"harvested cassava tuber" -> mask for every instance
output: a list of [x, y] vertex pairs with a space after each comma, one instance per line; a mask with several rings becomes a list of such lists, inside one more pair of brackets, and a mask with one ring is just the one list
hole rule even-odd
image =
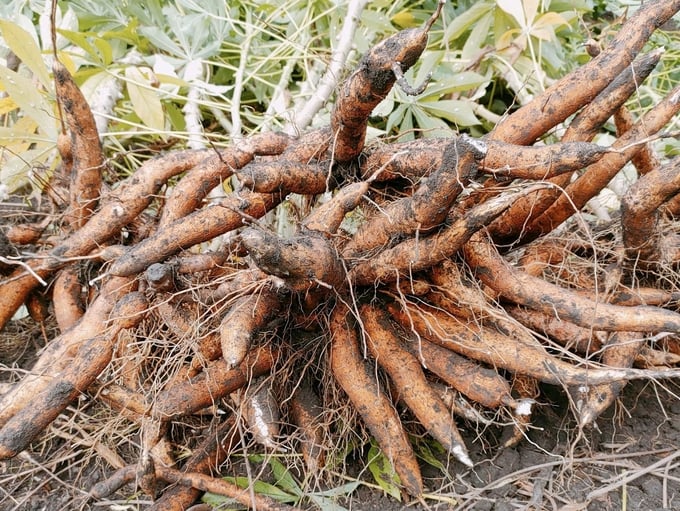
[[0, 431], [0, 459], [5, 459], [16, 455], [23, 450], [75, 399], [89, 387], [110, 362], [116, 337], [122, 329], [133, 328], [142, 318], [148, 307], [148, 303], [142, 294], [135, 292], [127, 295], [118, 302], [111, 313], [112, 324], [107, 332], [92, 338], [83, 343], [73, 358], [73, 362], [52, 378], [46, 386], [6, 422]]
[[537, 96], [532, 101], [501, 121], [490, 134], [492, 139], [519, 144], [531, 144], [534, 140], [571, 115], [594, 98], [603, 89], [608, 85], [612, 78], [622, 72], [639, 52], [653, 31], [669, 20], [680, 8], [680, 0], [660, 0], [648, 3], [634, 13], [622, 27], [606, 49], [590, 62], [573, 71]]
[[680, 86], [676, 86], [673, 90], [640, 119], [630, 130], [616, 140], [612, 146], [616, 151], [611, 152], [592, 165], [575, 181], [566, 187], [565, 194], [560, 196], [544, 213], [523, 230], [524, 239], [529, 240], [551, 231], [577, 211], [584, 207], [588, 201], [599, 193], [624, 165], [628, 161], [642, 148], [639, 141], [662, 129], [680, 109]]
[[[656, 66], [661, 56], [662, 51], [653, 51], [638, 58], [622, 72], [574, 117], [570, 123], [562, 139], [563, 143], [590, 141], [602, 126], [627, 100]], [[517, 202], [502, 216], [490, 225], [490, 231], [497, 240], [514, 241], [523, 231], [528, 223], [539, 217], [563, 192], [561, 191], [571, 182], [572, 174], [567, 173], [548, 179], [554, 186], [537, 192]]]
[[[436, 11], [422, 28], [418, 28], [403, 30], [383, 41], [369, 50], [362, 58], [356, 70], [344, 84], [338, 94], [331, 118], [331, 130], [333, 134], [332, 155], [338, 163], [346, 163], [357, 157], [364, 148], [368, 117], [376, 106], [385, 98], [394, 84], [401, 75], [414, 65], [426, 47], [429, 30], [438, 17], [444, 2], [440, 0]], [[421, 92], [406, 90], [417, 94]]]
[[98, 133], [94, 117], [86, 100], [70, 73], [62, 63], [55, 61], [52, 66], [55, 82], [55, 90], [57, 98], [64, 112], [64, 120], [69, 129], [71, 138], [70, 151], [72, 158], [71, 183], [69, 188], [70, 196], [70, 210], [67, 215], [68, 220], [74, 230], [82, 227], [92, 214], [96, 206], [101, 193], [102, 181], [102, 175], [105, 165]]
[[376, 361], [389, 375], [399, 393], [400, 398], [404, 401], [431, 435], [435, 438], [464, 465], [473, 466], [462, 438], [455, 423], [449, 414], [444, 404], [429, 385], [417, 360], [402, 346], [385, 313], [370, 306], [361, 306], [360, 313], [367, 336], [367, 344]]
[[305, 463], [309, 472], [316, 475], [325, 463], [325, 452], [322, 421], [323, 409], [321, 400], [316, 394], [307, 381], [303, 381], [293, 394], [290, 405], [291, 418], [298, 428], [300, 435], [300, 445]]
[[565, 142], [542, 146], [519, 146], [498, 141], [488, 141], [486, 157], [480, 163], [481, 171], [490, 173], [497, 178], [515, 178], [540, 180], [547, 179], [572, 171], [578, 170], [599, 161], [610, 149], [585, 142]]
[[[603, 363], [610, 367], [632, 367], [637, 356], [640, 352], [644, 342], [637, 333], [625, 332], [614, 332], [603, 348], [603, 352], [601, 358]], [[626, 384], [626, 381], [617, 381], [600, 385], [594, 385], [588, 388], [584, 402], [578, 403], [580, 412], [579, 423], [583, 426], [590, 424], [613, 404]]]
[[[228, 456], [231, 450], [239, 439], [233, 418], [229, 418], [215, 425], [205, 436], [205, 438], [183, 465], [181, 471], [187, 473], [199, 473], [210, 475]], [[170, 485], [163, 491], [161, 496], [155, 501], [150, 509], [152, 511], [184, 511], [195, 502], [203, 492], [190, 486], [178, 485]]]
[[39, 283], [34, 274], [44, 278], [66, 265], [69, 258], [83, 256], [98, 248], [108, 240], [119, 234], [122, 229], [133, 220], [146, 208], [165, 182], [171, 177], [196, 165], [209, 155], [209, 151], [178, 151], [145, 162], [132, 177], [125, 181], [117, 188], [116, 193], [102, 199], [103, 203], [84, 226], [69, 236], [67, 236], [44, 257], [32, 259], [27, 263], [33, 273], [27, 272], [25, 268], [21, 267], [14, 271], [11, 277], [0, 282], [0, 294], [3, 298], [0, 304], [0, 330], [4, 327], [29, 294]]
[[166, 228], [136, 244], [115, 262], [108, 271], [113, 275], [133, 275], [144, 270], [151, 264], [161, 261], [183, 249], [208, 240], [242, 226], [244, 214], [250, 217], [261, 217], [277, 205], [284, 198], [279, 194], [260, 194], [252, 192], [241, 192], [240, 197], [232, 194], [216, 205], [196, 211], [179, 219]]
[[280, 161], [274, 163], [270, 162], [252, 163], [236, 173], [242, 186], [246, 189], [258, 192], [272, 193], [282, 191], [310, 195], [323, 193], [331, 186], [335, 184], [334, 180], [330, 172], [330, 162], [308, 163], [310, 162]]
[[315, 231], [323, 234], [329, 236], [336, 233], [342, 222], [346, 214], [357, 207], [369, 188], [369, 180], [360, 182], [344, 186], [332, 199], [318, 207], [308, 215], [302, 223], [302, 232], [309, 231]]
[[249, 387], [234, 394], [235, 399], [248, 426], [248, 430], [256, 441], [271, 450], [285, 452], [286, 450], [280, 443], [278, 438], [280, 431], [280, 411], [269, 382], [264, 378], [260, 377], [251, 381]]
[[412, 355], [422, 360], [423, 366], [438, 376], [450, 386], [479, 404], [489, 408], [497, 408], [503, 405], [510, 406], [515, 405], [508, 382], [493, 369], [485, 368], [477, 363], [421, 338], [422, 339], [410, 339], [406, 347]]
[[[453, 415], [465, 417], [476, 430], [464, 438], [488, 443], [497, 426], [512, 425], [504, 448], [525, 438], [534, 406], [543, 411], [548, 392], [538, 382], [579, 393], [574, 411], [581, 426], [595, 420], [629, 379], [679, 378], [680, 349], [677, 279], [672, 272], [680, 257], [675, 212], [680, 211], [676, 160], [656, 166], [646, 163], [645, 174], [624, 197], [620, 220], [595, 226], [584, 204], [604, 187], [623, 164], [650, 142], [678, 110], [677, 87], [633, 123], [622, 109], [662, 56], [658, 50], [636, 57], [654, 29], [680, 9], [680, 0], [645, 2], [598, 57], [548, 88], [534, 100], [503, 118], [494, 131], [479, 140], [462, 133], [431, 139], [422, 131], [400, 132], [414, 141], [391, 143], [386, 137], [365, 149], [368, 116], [395, 83], [410, 95], [424, 90], [408, 84], [403, 74], [416, 64], [443, 3], [422, 28], [406, 30], [371, 48], [339, 91], [329, 125], [294, 137], [272, 132], [235, 138], [228, 146], [199, 152], [170, 149], [178, 141], [138, 148], [145, 154], [168, 149], [167, 154], [125, 171], [130, 176], [118, 182], [112, 167], [110, 192], [76, 179], [68, 191], [59, 182], [45, 188], [53, 211], [21, 212], [10, 222], [40, 227], [35, 235], [13, 234], [1, 256], [0, 327], [37, 296], [52, 297], [54, 305], [18, 323], [40, 322], [49, 341], [32, 369], [0, 400], [0, 457], [14, 456], [45, 431], [69, 436], [70, 445], [91, 445], [111, 467], [122, 469], [92, 491], [100, 499], [133, 480], [149, 497], [163, 490], [153, 509], [171, 511], [192, 507], [202, 491], [215, 492], [261, 510], [283, 507], [260, 496], [260, 475], [279, 472], [279, 459], [305, 492], [341, 467], [348, 450], [364, 455], [369, 440], [385, 454], [405, 494], [421, 499], [425, 491], [412, 441], [419, 443], [419, 454], [435, 440], [466, 465], [472, 464]], [[79, 428], [89, 411], [79, 406], [74, 417], [48, 425], [78, 397], [96, 412], [95, 420], [127, 424], [132, 434], [88, 438], [91, 426]], [[67, 151], [73, 150], [73, 176], [83, 170], [81, 152], [97, 136], [79, 137], [75, 113], [65, 113], [73, 138], [64, 148], [62, 171], [68, 172]], [[620, 132], [608, 148], [590, 142], [614, 115]], [[51, 339], [52, 312], [63, 332]], [[242, 467], [256, 484], [242, 488]], [[223, 183], [221, 199], [208, 192]], [[116, 160], [134, 167], [136, 156]], [[235, 474], [239, 488], [221, 478]], [[70, 205], [57, 196], [75, 196]], [[232, 453], [240, 463], [229, 469]]]
[[392, 404], [381, 391], [375, 376], [363, 360], [359, 348], [355, 332], [348, 322], [349, 311], [342, 303], [338, 303], [333, 311], [330, 322], [331, 342], [331, 369], [336, 380], [365, 422], [380, 447], [392, 464], [405, 489], [411, 496], [421, 496], [423, 489], [420, 469], [407, 436], [402, 427], [399, 417]]
[[345, 275], [344, 268], [331, 242], [324, 236], [313, 233], [298, 235], [288, 239], [281, 238], [262, 229], [252, 227], [245, 230], [241, 235], [242, 242], [247, 249], [259, 268], [269, 274], [281, 278], [290, 290], [300, 292], [319, 286], [327, 288], [335, 288], [341, 286], [344, 282]]
[[527, 187], [514, 194], [503, 195], [485, 202], [468, 210], [462, 218], [457, 219], [437, 233], [423, 239], [411, 238], [381, 252], [370, 259], [362, 260], [353, 267], [349, 274], [350, 281], [357, 285], [371, 285], [377, 282], [392, 282], [404, 276], [411, 276], [413, 272], [430, 268], [456, 253], [472, 236], [476, 232], [503, 212], [516, 200], [533, 191], [536, 187]]
[[82, 292], [82, 286], [79, 279], [77, 266], [72, 265], [64, 268], [60, 271], [55, 280], [52, 295], [52, 299], [54, 306], [54, 315], [60, 330], [63, 333], [74, 325], [84, 315], [84, 310]]
[[513, 306], [505, 308], [511, 316], [533, 331], [549, 335], [551, 339], [564, 346], [569, 350], [588, 357], [600, 350], [606, 339], [606, 332], [595, 331], [590, 328], [581, 327], [567, 321], [563, 321], [554, 315], [522, 307]]
[[537, 342], [530, 344], [506, 335], [495, 328], [470, 325], [439, 310], [428, 306], [415, 306], [407, 304], [406, 309], [390, 303], [388, 310], [403, 328], [444, 347], [472, 359], [517, 373], [533, 377], [546, 383], [557, 385], [594, 385], [624, 380], [658, 377], [673, 378], [680, 374], [679, 370], [640, 371], [632, 369], [599, 367], [595, 368], [578, 367], [551, 355]]
[[275, 290], [270, 286], [266, 286], [252, 294], [236, 299], [222, 319], [220, 326], [220, 340], [222, 356], [230, 368], [234, 368], [240, 364], [250, 350], [252, 342], [255, 336], [280, 309], [281, 302]]
[[423, 182], [412, 196], [396, 200], [388, 205], [365, 222], [358, 231], [344, 247], [342, 254], [345, 259], [357, 259], [379, 248], [387, 248], [397, 239], [420, 232], [426, 232], [442, 223], [446, 217], [449, 209], [470, 179], [476, 175], [478, 163], [486, 154], [486, 147], [484, 143], [464, 135], [453, 140], [445, 150], [441, 166]]
[[202, 409], [215, 404], [217, 400], [239, 389], [248, 383], [252, 377], [259, 376], [269, 371], [273, 366], [278, 354], [274, 351], [266, 347], [260, 347], [252, 350], [239, 366], [232, 369], [227, 362], [222, 359], [208, 363], [203, 372], [192, 379], [179, 382], [161, 391], [156, 398], [151, 414], [155, 418], [165, 421], [188, 415]]
[[11, 392], [7, 393], [0, 401], [0, 427], [28, 403], [49, 384], [63, 370], [67, 368], [82, 345], [100, 334], [105, 328], [104, 322], [119, 299], [129, 292], [134, 290], [134, 283], [129, 278], [112, 278], [104, 284], [100, 293], [83, 315], [81, 319], [71, 328], [52, 340], [41, 354], [33, 366], [31, 373], [15, 385]]
[[659, 228], [659, 210], [662, 204], [677, 194], [680, 189], [680, 157], [675, 156], [668, 164], [653, 170], [634, 183], [622, 200], [621, 211], [621, 220], [626, 259], [630, 265], [647, 267], [665, 263], [670, 250], [661, 243], [662, 234]]
[[290, 142], [289, 137], [280, 133], [267, 133], [253, 136], [230, 147], [206, 158], [198, 165], [189, 171], [179, 182], [168, 197], [162, 212], [159, 224], [159, 229], [163, 228], [179, 218], [185, 216], [201, 206], [204, 199], [213, 188], [233, 174], [236, 169], [240, 169], [249, 163], [258, 155], [274, 155], [282, 153]]
[[629, 331], [659, 331], [680, 332], [680, 314], [660, 308], [643, 306], [633, 307], [624, 307], [598, 302], [511, 267], [485, 238], [478, 233], [464, 247], [465, 257], [479, 279], [505, 298], [519, 304], [547, 313], [557, 314], [560, 318], [584, 327], [612, 331], [620, 330]]

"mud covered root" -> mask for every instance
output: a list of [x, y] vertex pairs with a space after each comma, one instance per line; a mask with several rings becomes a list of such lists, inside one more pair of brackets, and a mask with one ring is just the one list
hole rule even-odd
[[411, 495], [418, 496], [423, 493], [423, 485], [419, 466], [408, 438], [402, 426], [400, 418], [392, 404], [384, 394], [373, 374], [361, 355], [355, 330], [349, 322], [349, 310], [342, 304], [337, 304], [329, 322], [331, 341], [331, 368], [334, 377], [362, 418], [397, 473], [405, 490]]
[[84, 342], [73, 357], [73, 362], [53, 377], [41, 391], [33, 396], [29, 403], [15, 413], [0, 430], [0, 459], [12, 457], [22, 451], [75, 399], [88, 388], [111, 361], [115, 341], [121, 330], [135, 327], [142, 318], [148, 308], [148, 303], [142, 294], [135, 292], [127, 295], [118, 302], [112, 312], [113, 322], [106, 333], [94, 337]]
[[282, 279], [288, 289], [295, 292], [303, 292], [315, 287], [320, 287], [330, 289], [342, 286], [345, 279], [345, 273], [343, 265], [332, 243], [325, 237], [314, 232], [298, 235], [288, 239], [280, 238], [274, 234], [262, 229], [250, 228], [241, 233], [242, 242], [261, 270]]
[[430, 387], [418, 362], [401, 344], [384, 311], [368, 306], [362, 306], [360, 313], [367, 335], [367, 344], [374, 358], [389, 375], [399, 393], [400, 397], [413, 412], [424, 427], [451, 453], [462, 463], [470, 468], [473, 464], [457, 427], [446, 407], [434, 390]]
[[[344, 84], [338, 95], [331, 117], [331, 128], [333, 135], [333, 157], [337, 162], [346, 163], [357, 157], [364, 149], [368, 117], [376, 106], [385, 98], [396, 81], [401, 78], [403, 84], [403, 73], [414, 65], [426, 47], [429, 29], [438, 17], [444, 2], [440, 0], [436, 11], [423, 27], [401, 31], [373, 47], [361, 60], [356, 71]], [[408, 88], [407, 92], [420, 93]]]

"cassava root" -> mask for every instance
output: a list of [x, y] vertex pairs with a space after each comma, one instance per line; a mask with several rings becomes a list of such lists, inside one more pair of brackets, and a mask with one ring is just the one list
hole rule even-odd
[[[662, 273], [679, 262], [680, 239], [661, 230], [676, 222], [670, 213], [679, 196], [677, 160], [635, 159], [645, 175], [629, 188], [608, 239], [587, 222], [587, 204], [680, 108], [677, 87], [640, 119], [624, 118], [621, 107], [660, 60], [660, 50], [633, 59], [655, 29], [680, 9], [680, 0], [646, 1], [600, 54], [506, 117], [487, 135], [477, 140], [468, 135], [365, 145], [370, 113], [395, 84], [411, 95], [424, 89], [407, 83], [403, 74], [417, 63], [444, 2], [421, 28], [404, 30], [370, 49], [338, 91], [329, 125], [297, 136], [261, 132], [220, 149], [172, 151], [144, 163], [109, 192], [94, 173], [105, 164], [88, 105], [79, 99], [64, 116], [72, 138], [63, 149], [62, 164], [74, 173], [69, 204], [62, 205], [63, 217], [23, 237], [13, 230], [11, 244], [36, 245], [15, 268], [3, 259], [0, 287], [0, 327], [4, 327], [44, 280], [48, 283], [53, 315], [59, 328], [26, 376], [0, 400], [0, 460], [29, 448], [61, 413], [80, 417], [70, 406], [78, 399], [109, 410], [139, 428], [140, 442], [124, 453], [128, 464], [92, 490], [93, 498], [103, 498], [135, 479], [153, 497], [158, 482], [176, 484], [162, 489], [156, 510], [191, 505], [203, 490], [219, 493], [259, 509], [289, 509], [221, 479], [217, 468], [239, 449], [293, 456], [299, 447], [307, 476], [323, 474], [350, 429], [359, 452], [369, 435], [389, 462], [404, 494], [421, 499], [425, 487], [410, 435], [428, 434], [454, 456], [463, 471], [477, 463], [457, 425], [458, 415], [488, 428], [501, 427], [490, 416], [512, 417], [508, 448], [531, 433], [530, 420], [543, 383], [564, 387], [578, 399], [576, 423], [593, 424], [629, 379], [678, 378], [679, 289]], [[610, 148], [591, 142], [605, 122], [617, 112], [621, 132]], [[297, 217], [290, 232], [272, 230], [268, 217], [283, 202]], [[79, 95], [75, 85], [58, 65], [55, 69], [60, 99]], [[232, 187], [225, 198], [210, 200], [208, 192], [228, 179]], [[186, 461], [175, 460], [170, 444], [189, 451]], [[551, 130], [562, 122], [565, 129], [560, 141]], [[201, 441], [186, 444], [187, 431]]]

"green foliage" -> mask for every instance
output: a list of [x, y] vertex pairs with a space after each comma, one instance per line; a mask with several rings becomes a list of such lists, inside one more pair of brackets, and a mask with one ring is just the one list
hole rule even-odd
[[[225, 477], [224, 479], [244, 489], [250, 488], [256, 494], [268, 497], [279, 502], [297, 505], [306, 499], [314, 504], [315, 508], [324, 511], [347, 511], [337, 503], [336, 498], [349, 495], [361, 484], [358, 480], [328, 490], [309, 492], [305, 492], [284, 464], [274, 457], [267, 457], [260, 455], [253, 455], [249, 457], [249, 462], [255, 464], [267, 464], [272, 473], [272, 483], [256, 480], [251, 482], [247, 477]], [[223, 496], [210, 493], [206, 493], [202, 498], [203, 502], [222, 510], [231, 509], [244, 509], [232, 499]]]
[[[421, 130], [424, 136], [441, 136], [453, 129], [468, 129], [475, 126], [474, 133], [479, 134], [491, 130], [500, 115], [517, 105], [525, 103], [548, 86], [553, 80], [569, 71], [576, 64], [569, 56], [570, 50], [583, 39], [575, 29], [580, 17], [592, 8], [588, 2], [540, 2], [536, 0], [484, 0], [457, 2], [455, 6], [447, 4], [441, 21], [436, 25], [430, 37], [430, 49], [423, 57], [412, 75], [419, 84], [429, 71], [433, 73], [432, 81], [424, 93], [414, 99], [395, 88], [376, 114], [386, 117], [384, 131], [400, 133], [403, 140], [416, 137], [412, 130]], [[420, 10], [402, 10], [392, 19], [399, 25], [408, 26], [423, 18], [424, 13]]]
[[386, 493], [401, 502], [400, 480], [393, 467], [390, 461], [380, 449], [375, 441], [372, 438], [368, 456], [368, 468], [379, 487]]

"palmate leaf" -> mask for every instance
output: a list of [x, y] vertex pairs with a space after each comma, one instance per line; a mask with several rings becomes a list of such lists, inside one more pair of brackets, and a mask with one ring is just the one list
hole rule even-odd
[[31, 34], [18, 25], [8, 20], [4, 20], [0, 19], [0, 30], [7, 45], [38, 78], [47, 90], [52, 90], [52, 83], [49, 72], [43, 58], [40, 48]]
[[490, 10], [479, 18], [475, 24], [475, 29], [470, 32], [464, 43], [461, 58], [465, 63], [477, 59], [487, 44], [492, 25], [496, 18], [494, 10]]
[[445, 94], [450, 94], [456, 92], [462, 92], [474, 89], [490, 81], [480, 74], [472, 71], [454, 72], [455, 71], [444, 71], [436, 73], [432, 84], [430, 84], [425, 92], [419, 99], [425, 99], [429, 97], [440, 97]]
[[81, 48], [97, 63], [104, 66], [110, 65], [113, 61], [113, 51], [110, 43], [95, 33], [79, 32], [62, 29], [58, 32], [75, 45]]
[[0, 89], [4, 89], [14, 102], [19, 106], [25, 115], [32, 117], [38, 124], [43, 132], [52, 140], [56, 141], [57, 135], [57, 127], [56, 118], [53, 114], [54, 110], [43, 94], [38, 91], [31, 80], [3, 66], [0, 66]]
[[467, 31], [476, 28], [476, 21], [494, 8], [495, 3], [491, 1], [482, 1], [476, 3], [471, 7], [462, 13], [458, 15], [452, 20], [447, 25], [442, 44], [443, 45], [460, 37]]
[[165, 120], [163, 108], [159, 97], [157, 93], [151, 86], [149, 78], [143, 74], [139, 68], [132, 66], [128, 66], [125, 70], [125, 75], [127, 83], [127, 89], [134, 111], [144, 124], [150, 128], [157, 131], [163, 131], [165, 126]]
[[482, 124], [474, 113], [471, 101], [461, 100], [442, 100], [431, 102], [421, 102], [420, 106], [432, 115], [449, 121], [459, 126], [469, 126]]
[[451, 128], [440, 118], [431, 115], [418, 104], [411, 106], [410, 110], [419, 128], [422, 132], [422, 135], [427, 138], [438, 137], [446, 137], [451, 135]]

